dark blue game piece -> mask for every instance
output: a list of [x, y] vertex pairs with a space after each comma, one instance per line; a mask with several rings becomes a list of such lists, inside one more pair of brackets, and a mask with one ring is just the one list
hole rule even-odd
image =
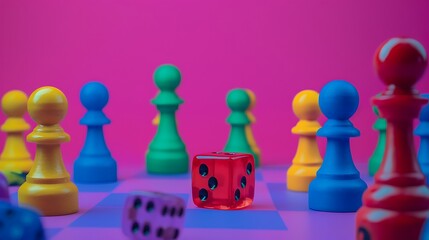
[[82, 103], [88, 111], [80, 121], [80, 124], [87, 125], [87, 134], [84, 146], [78, 158], [74, 164], [74, 180], [78, 183], [100, 183], [115, 182], [117, 179], [117, 166], [116, 162], [112, 157], [110, 152], [106, 145], [102, 126], [111, 122], [102, 111], [109, 99], [109, 94], [107, 88], [102, 84], [98, 82], [90, 82], [83, 87], [80, 94], [80, 99]]
[[0, 201], [0, 239], [15, 240], [42, 240], [46, 239], [44, 231], [39, 215], [35, 212], [31, 210], [14, 206], [9, 203], [4, 201]]
[[368, 185], [360, 178], [360, 174], [353, 162], [350, 150], [350, 137], [356, 137], [360, 135], [359, 130], [355, 128], [349, 119], [357, 110], [359, 103], [359, 96], [355, 87], [346, 81], [337, 80], [331, 82], [324, 86], [319, 95], [319, 103], [321, 111], [328, 119], [322, 128], [318, 130], [317, 136], [327, 137], [327, 142], [326, 153], [322, 165], [318, 171], [315, 179], [310, 183], [309, 190], [309, 207], [314, 210], [332, 212], [350, 212], [357, 211], [362, 204], [362, 195]]
[[7, 180], [5, 176], [0, 171], [0, 200], [7, 201], [9, 201], [10, 200], [9, 195], [9, 191], [8, 187], [9, 185]]
[[[429, 183], [429, 104], [426, 104], [421, 110], [419, 118], [420, 122], [416, 129], [415, 130], [415, 135], [420, 136], [420, 145], [418, 153], [418, 160], [420, 164], [421, 169], [426, 178], [426, 182]], [[421, 96], [425, 98], [429, 99], [429, 94], [422, 94]]]

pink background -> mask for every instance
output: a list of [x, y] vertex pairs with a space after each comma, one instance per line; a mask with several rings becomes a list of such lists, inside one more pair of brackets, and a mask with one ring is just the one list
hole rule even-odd
[[[77, 123], [85, 111], [79, 101], [79, 90], [88, 80], [101, 80], [110, 90], [111, 100], [105, 111], [113, 123], [105, 128], [107, 142], [113, 155], [121, 164], [132, 163], [143, 164], [144, 154], [157, 129], [150, 122], [156, 114], [155, 107], [148, 102], [155, 96], [157, 91], [152, 79], [153, 70], [162, 63], [173, 63], [181, 69], [183, 79], [177, 93], [186, 101], [178, 113], [179, 129], [191, 155], [201, 152], [223, 149], [230, 130], [225, 120], [229, 112], [225, 104], [226, 93], [234, 87], [252, 88], [257, 96], [255, 135], [263, 154], [263, 162], [270, 164], [290, 162], [295, 153], [297, 138], [289, 132], [297, 121], [291, 109], [291, 101], [297, 92], [304, 89], [319, 89], [332, 79], [345, 79], [353, 83], [361, 94], [360, 108], [352, 120], [361, 131], [361, 137], [352, 140], [352, 150], [355, 161], [366, 161], [374, 148], [378, 136], [371, 128], [375, 118], [370, 107], [369, 98], [385, 88], [374, 74], [372, 63], [373, 53], [380, 43], [391, 37], [400, 35], [415, 37], [429, 50], [429, 0], [414, 1], [392, 0], [388, 1], [298, 0], [270, 0], [266, 1], [222, 0], [211, 1], [199, 0], [147, 0], [141, 1], [121, 0], [27, 1], [0, 1], [0, 95], [11, 89], [20, 89], [29, 94], [42, 85], [53, 85], [63, 90], [69, 101], [69, 112], [62, 126], [72, 137], [72, 141], [62, 146], [65, 159], [69, 164], [75, 159], [83, 144], [86, 129]], [[428, 70], [417, 87], [422, 92], [429, 92]], [[0, 146], [6, 136], [0, 134]], [[322, 153], [325, 140], [320, 139]], [[5, 121], [5, 115], [0, 115], [0, 122]], [[35, 147], [29, 144], [33, 153]]]

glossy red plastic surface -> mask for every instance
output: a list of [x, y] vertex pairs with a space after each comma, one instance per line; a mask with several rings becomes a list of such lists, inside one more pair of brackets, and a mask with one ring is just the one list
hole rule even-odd
[[363, 240], [389, 239], [390, 240], [419, 239], [422, 227], [429, 213], [429, 190], [425, 183], [425, 178], [420, 169], [416, 156], [413, 139], [413, 119], [417, 117], [421, 108], [427, 101], [419, 96], [413, 86], [423, 74], [427, 63], [427, 56], [423, 47], [415, 39], [399, 38], [393, 38], [382, 45], [378, 50], [375, 57], [375, 64], [379, 76], [388, 87], [381, 95], [373, 98], [373, 104], [379, 108], [381, 116], [388, 121], [386, 140], [386, 146], [382, 164], [375, 176], [375, 183], [367, 189], [363, 196], [363, 205], [357, 214], [356, 223], [356, 238]]
[[239, 209], [249, 206], [253, 201], [255, 186], [255, 170], [254, 159], [251, 154], [239, 153], [213, 152], [212, 153], [196, 155], [193, 159], [192, 168], [192, 189], [193, 201], [195, 205], [202, 208], [225, 209]]

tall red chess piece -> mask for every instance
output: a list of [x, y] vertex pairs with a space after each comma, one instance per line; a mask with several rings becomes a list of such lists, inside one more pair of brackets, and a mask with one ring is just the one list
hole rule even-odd
[[421, 108], [428, 101], [420, 96], [413, 86], [423, 74], [427, 64], [427, 54], [421, 44], [414, 39], [406, 38], [392, 38], [380, 46], [375, 55], [375, 66], [379, 76], [387, 88], [381, 95], [373, 98], [372, 102], [378, 107], [382, 117], [388, 121], [386, 140], [386, 147], [381, 167], [375, 176], [375, 183], [367, 189], [363, 196], [363, 206], [358, 210], [356, 221], [356, 238], [362, 240], [401, 240], [406, 239], [410, 240], [419, 239], [420, 233], [425, 220], [429, 215], [429, 189], [425, 184], [425, 178], [420, 169], [416, 156], [413, 140], [413, 119], [417, 117]]

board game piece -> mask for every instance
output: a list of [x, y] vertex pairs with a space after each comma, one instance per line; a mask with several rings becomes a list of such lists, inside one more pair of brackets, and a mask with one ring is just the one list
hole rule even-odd
[[316, 177], [316, 173], [321, 166], [322, 160], [318, 147], [316, 139], [316, 133], [321, 127], [317, 119], [321, 114], [318, 102], [319, 95], [316, 91], [310, 90], [302, 90], [293, 99], [292, 107], [295, 114], [299, 119], [298, 123], [292, 128], [291, 132], [299, 136], [297, 151], [290, 167], [287, 172], [287, 177], [286, 181], [288, 190], [296, 191], [307, 192], [310, 182]]
[[377, 117], [377, 119], [373, 126], [373, 129], [379, 132], [378, 141], [376, 147], [372, 155], [369, 160], [368, 171], [369, 169], [369, 175], [373, 177], [378, 170], [381, 164], [385, 148], [386, 142], [386, 133], [387, 123], [385, 119], [379, 116], [379, 112], [376, 106], [373, 106], [373, 110]]
[[10, 201], [9, 194], [8, 182], [5, 176], [0, 172], [0, 202], [1, 200], [6, 201]]
[[350, 138], [360, 136], [359, 130], [355, 128], [349, 119], [357, 110], [359, 103], [359, 96], [355, 87], [351, 84], [342, 80], [337, 80], [328, 83], [322, 88], [319, 98], [319, 105], [322, 112], [328, 119], [322, 128], [318, 129], [317, 136], [326, 137], [327, 139], [326, 153], [321, 166], [316, 175], [316, 178], [310, 183], [309, 190], [309, 205], [310, 209], [321, 211], [336, 212], [355, 212], [362, 204], [361, 197], [367, 186], [365, 182], [360, 178], [360, 174], [354, 165], [350, 149]]
[[9, 186], [18, 186], [25, 182], [25, 177], [26, 179], [27, 172], [11, 171], [2, 171], [2, 172], [6, 178], [8, 182]]
[[255, 158], [255, 164], [258, 168], [261, 164], [261, 152], [259, 147], [258, 146], [254, 137], [251, 125], [255, 123], [256, 119], [252, 111], [256, 104], [256, 97], [253, 91], [249, 89], [245, 89], [246, 93], [248, 94], [250, 99], [250, 103], [248, 109], [246, 110], [246, 114], [250, 120], [250, 124], [246, 125], [245, 129], [246, 137], [252, 150], [258, 158]]
[[7, 133], [5, 145], [3, 151], [0, 156], [0, 171], [15, 171], [28, 172], [32, 166], [33, 162], [27, 149], [24, 140], [23, 133], [30, 129], [30, 125], [24, 120], [24, 115], [27, 111], [27, 96], [24, 92], [17, 90], [12, 90], [5, 94], [2, 99], [2, 109], [8, 118], [1, 127], [1, 131]]
[[160, 121], [160, 115], [158, 114], [153, 118], [152, 123], [154, 126], [158, 126]]
[[202, 208], [219, 209], [239, 209], [244, 208], [252, 204], [255, 190], [255, 165], [253, 155], [244, 153], [213, 152], [205, 154], [198, 154], [193, 158], [192, 169], [192, 197], [195, 205]]
[[175, 92], [181, 81], [181, 75], [178, 69], [172, 65], [163, 65], [156, 69], [154, 76], [155, 83], [160, 90], [157, 96], [152, 101], [160, 113], [160, 120], [157, 132], [154, 138], [150, 144], [146, 156], [146, 164], [148, 173], [163, 174], [175, 174], [188, 172], [189, 162], [189, 157], [184, 143], [178, 133], [175, 113], [180, 105], [183, 101]]
[[183, 199], [174, 195], [155, 192], [145, 192], [139, 191], [137, 192], [130, 193], [126, 200], [123, 211], [122, 224], [122, 232], [130, 239], [136, 239], [153, 240], [162, 239], [171, 240], [178, 239], [182, 230], [184, 224], [186, 205]]
[[363, 194], [363, 206], [358, 210], [356, 218], [356, 232], [358, 240], [362, 231], [369, 235], [369, 239], [387, 239], [391, 240], [418, 239], [425, 220], [429, 215], [429, 190], [425, 183], [425, 178], [420, 169], [416, 156], [413, 137], [413, 119], [417, 117], [421, 108], [428, 100], [419, 96], [417, 91], [413, 86], [422, 76], [427, 64], [427, 53], [419, 42], [410, 38], [392, 38], [382, 44], [376, 52], [374, 63], [379, 77], [386, 86], [386, 90], [379, 96], [373, 98], [372, 103], [378, 107], [381, 116], [387, 120], [386, 146], [382, 164], [375, 176], [375, 183]]
[[0, 201], [0, 239], [5, 240], [42, 240], [46, 239], [44, 230], [39, 215], [35, 212], [29, 209], [22, 208], [14, 206], [8, 202]]
[[61, 127], [59, 123], [67, 113], [68, 105], [66, 97], [59, 89], [47, 86], [39, 88], [32, 93], [28, 101], [28, 111], [32, 119], [38, 124], [31, 133], [27, 137], [27, 141], [36, 143], [37, 145], [34, 164], [31, 169], [26, 178], [26, 182], [22, 184], [18, 191], [18, 201], [21, 206], [29, 206], [38, 210], [43, 216], [64, 215], [74, 213], [78, 211], [78, 190], [75, 184], [71, 182], [69, 174], [65, 169], [59, 144], [70, 141], [70, 137]]
[[[419, 118], [420, 122], [416, 129], [415, 130], [415, 134], [420, 137], [420, 145], [418, 153], [418, 161], [420, 165], [422, 171], [426, 178], [426, 181], [429, 185], [429, 104], [426, 104], [421, 110]], [[421, 97], [428, 99], [429, 99], [429, 94], [422, 94]]]
[[228, 106], [232, 111], [230, 115], [228, 116], [227, 121], [231, 126], [230, 134], [226, 145], [224, 149], [225, 152], [232, 152], [249, 153], [253, 155], [256, 163], [257, 156], [252, 150], [250, 145], [246, 136], [245, 127], [250, 124], [250, 120], [246, 114], [246, 110], [249, 108], [250, 102], [250, 98], [246, 91], [242, 89], [233, 89], [228, 93], [226, 101]]
[[87, 110], [85, 116], [80, 120], [80, 124], [87, 126], [87, 133], [84, 145], [80, 155], [74, 163], [74, 181], [78, 183], [101, 183], [116, 182], [117, 178], [117, 166], [116, 162], [112, 157], [110, 152], [106, 144], [103, 131], [103, 126], [111, 122], [103, 112], [102, 110], [108, 102], [109, 98], [109, 94], [107, 89], [101, 82], [89, 82], [81, 89], [80, 96], [81, 102]]

